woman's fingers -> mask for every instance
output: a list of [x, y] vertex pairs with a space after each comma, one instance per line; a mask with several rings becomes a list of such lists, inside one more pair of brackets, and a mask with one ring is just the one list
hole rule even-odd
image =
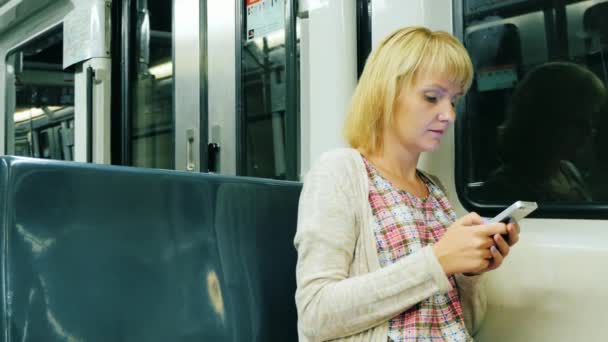
[[509, 245], [512, 246], [516, 244], [519, 240], [519, 225], [515, 223], [509, 223], [507, 226], [507, 230], [509, 237]]
[[472, 212], [460, 218], [456, 221], [456, 225], [467, 226], [479, 225], [483, 223], [483, 219], [476, 213]]
[[504, 234], [508, 232], [504, 223], [490, 223], [492, 224], [488, 224], [480, 225], [478, 228], [478, 233], [487, 236], [492, 236], [496, 234]]
[[492, 263], [490, 267], [491, 269], [495, 269], [499, 267], [502, 263], [504, 258], [503, 256], [498, 249], [494, 246], [493, 245], [490, 249], [490, 251], [493, 257], [493, 259]]
[[500, 234], [496, 234], [493, 238], [494, 238], [495, 245], [503, 258], [505, 257], [509, 254], [510, 250], [510, 246]]
[[491, 253], [490, 248], [486, 248], [488, 249], [483, 249], [479, 251], [480, 258], [485, 259], [491, 259], [493, 258], [493, 254]]

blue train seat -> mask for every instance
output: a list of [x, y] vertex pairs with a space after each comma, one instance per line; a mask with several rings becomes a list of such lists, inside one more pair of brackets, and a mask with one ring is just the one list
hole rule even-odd
[[3, 341], [297, 341], [297, 318], [294, 300], [296, 252], [292, 244], [296, 229], [297, 207], [301, 184], [297, 183], [179, 172], [7, 157], [0, 159], [1, 275], [3, 288], [1, 329]]

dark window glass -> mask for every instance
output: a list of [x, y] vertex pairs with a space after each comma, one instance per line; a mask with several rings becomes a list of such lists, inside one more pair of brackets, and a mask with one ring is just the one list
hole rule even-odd
[[[287, 94], [299, 85], [299, 48], [298, 23], [295, 18], [291, 18], [291, 22], [286, 22], [287, 15], [285, 11], [290, 2], [292, 7], [296, 0], [269, 0], [254, 2], [243, 0], [242, 5], [245, 18], [242, 33], [241, 62], [241, 106], [239, 116], [240, 120], [241, 144], [239, 175], [269, 178], [298, 180], [297, 168], [299, 144], [298, 133], [299, 109], [298, 100]], [[287, 25], [291, 25], [290, 29], [296, 32], [295, 45], [288, 44], [286, 33]], [[293, 64], [288, 62], [288, 57], [296, 60]], [[295, 51], [287, 51], [291, 45]], [[293, 65], [292, 71], [288, 69]]]
[[73, 160], [74, 144], [74, 67], [63, 69], [63, 35], [61, 26], [7, 55], [8, 102], [7, 107], [7, 153], [16, 155], [61, 160]]
[[137, 22], [135, 64], [135, 76], [132, 82], [132, 115], [131, 122], [132, 166], [172, 169], [174, 161], [173, 126], [173, 92], [172, 33], [172, 7], [173, 1], [161, 0], [137, 0]]
[[469, 207], [482, 206], [486, 204], [504, 204], [517, 200], [529, 200], [552, 206], [558, 205], [569, 206], [608, 201], [608, 183], [605, 176], [608, 170], [608, 154], [601, 152], [608, 147], [608, 108], [606, 101], [608, 42], [608, 3], [593, 1], [484, 1], [464, 0], [463, 5], [463, 29], [460, 33], [471, 56], [475, 70], [475, 79], [457, 121], [459, 193]]

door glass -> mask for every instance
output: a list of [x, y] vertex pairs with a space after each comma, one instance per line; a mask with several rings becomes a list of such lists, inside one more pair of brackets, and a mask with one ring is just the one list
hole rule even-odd
[[[299, 36], [297, 35], [299, 24], [295, 19], [291, 23], [286, 22], [286, 6], [296, 0], [266, 0], [259, 1], [243, 0], [244, 24], [242, 28], [241, 61], [241, 101], [239, 117], [240, 121], [240, 153], [238, 169], [240, 175], [269, 178], [297, 180], [298, 158], [298, 133], [299, 107], [296, 99], [290, 99], [288, 92], [299, 85], [298, 69], [299, 63]], [[287, 44], [286, 33], [287, 25], [291, 25], [290, 30], [296, 30], [296, 44]], [[295, 51], [287, 51], [287, 46], [294, 46]], [[288, 63], [287, 58], [293, 58], [295, 63]], [[294, 65], [291, 71], [287, 69], [289, 65]], [[294, 73], [294, 77], [288, 77], [288, 73]], [[288, 80], [292, 80], [292, 84], [288, 84]]]
[[172, 40], [172, 1], [160, 0], [138, 0], [136, 43], [135, 64], [136, 74], [132, 80], [132, 111], [131, 128], [132, 166], [172, 169], [174, 164], [173, 121], [173, 87]]
[[73, 160], [74, 146], [74, 67], [63, 69], [63, 32], [61, 26], [47, 34], [10, 53], [7, 57], [7, 71], [9, 83], [7, 89], [10, 93], [7, 109], [7, 153], [16, 155], [50, 159], [67, 160]]

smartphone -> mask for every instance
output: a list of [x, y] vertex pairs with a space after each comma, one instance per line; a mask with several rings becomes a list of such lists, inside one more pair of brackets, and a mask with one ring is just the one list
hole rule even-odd
[[488, 221], [488, 223], [498, 223], [496, 222], [508, 223], [512, 220], [518, 222], [527, 216], [539, 207], [536, 202], [517, 201], [493, 218]]
[[[538, 206], [536, 202], [517, 201], [493, 218], [488, 221], [488, 223], [494, 223], [501, 222], [506, 224], [513, 220], [517, 223], [538, 208]], [[509, 239], [508, 233], [500, 235], [510, 244]]]

